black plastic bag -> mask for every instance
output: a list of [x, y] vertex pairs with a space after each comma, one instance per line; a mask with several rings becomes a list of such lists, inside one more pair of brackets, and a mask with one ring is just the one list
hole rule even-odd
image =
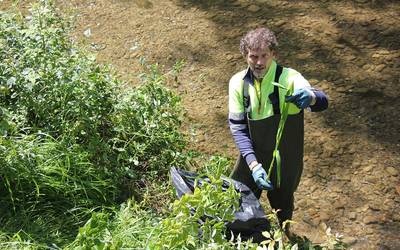
[[[262, 231], [269, 231], [270, 227], [269, 221], [267, 219], [264, 211], [259, 201], [248, 187], [244, 184], [226, 177], [220, 177], [223, 181], [223, 185], [222, 187], [223, 191], [227, 190], [232, 183], [235, 189], [240, 193], [239, 208], [234, 214], [235, 218], [233, 222], [227, 222], [226, 225], [227, 229], [226, 236], [229, 240], [233, 235], [235, 238], [240, 234], [241, 240], [253, 239], [253, 242], [260, 242], [265, 239], [262, 235]], [[170, 172], [172, 181], [175, 187], [178, 198], [182, 197], [185, 194], [193, 194], [195, 182], [197, 179], [197, 185], [201, 187], [202, 183], [207, 182], [211, 182], [207, 176], [200, 176], [195, 173], [182, 170], [172, 167]]]

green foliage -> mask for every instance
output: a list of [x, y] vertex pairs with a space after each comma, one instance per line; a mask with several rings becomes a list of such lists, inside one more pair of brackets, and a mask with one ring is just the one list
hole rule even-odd
[[0, 43], [2, 48], [0, 52], [0, 85], [2, 90], [1, 103], [3, 108], [16, 114], [24, 115], [24, 119], [20, 119], [19, 128], [25, 133], [45, 132], [56, 138], [61, 136], [73, 141], [89, 143], [106, 135], [109, 124], [109, 116], [112, 111], [115, 100], [114, 90], [116, 82], [108, 71], [96, 65], [94, 58], [74, 48], [68, 39], [66, 29], [60, 19], [50, 5], [45, 4], [33, 7], [29, 20], [20, 19], [17, 15], [1, 14], [0, 35]]
[[[172, 206], [170, 216], [162, 221], [159, 227], [158, 226], [150, 240], [149, 249], [199, 249], [212, 245], [219, 246], [214, 249], [222, 249], [230, 244], [225, 239], [225, 222], [234, 220], [233, 212], [238, 208], [239, 196], [232, 184], [226, 192], [222, 192], [222, 180], [210, 176], [211, 183], [205, 183], [200, 187], [196, 187], [193, 195], [184, 195], [181, 199], [174, 202]], [[199, 220], [205, 221], [199, 225]]]
[[311, 242], [308, 238], [295, 235], [291, 234], [290, 238], [287, 237], [286, 232], [289, 228], [290, 224], [296, 223], [294, 221], [288, 220], [284, 222], [280, 226], [279, 220], [277, 214], [278, 210], [273, 210], [272, 213], [268, 214], [267, 217], [270, 222], [271, 226], [270, 231], [263, 232], [263, 234], [266, 239], [257, 246], [257, 250], [268, 250], [272, 249], [285, 250], [295, 250], [299, 249], [304, 250], [333, 250], [346, 249], [344, 244], [340, 240], [340, 234], [332, 235], [330, 227], [326, 231], [326, 241], [320, 244], [315, 244]]
[[40, 212], [40, 209], [48, 208], [52, 204], [58, 203], [56, 208], [65, 211], [78, 207], [95, 207], [107, 201], [109, 197], [114, 197], [116, 193], [116, 189], [112, 184], [112, 178], [105, 173], [102, 169], [97, 168], [90, 162], [88, 154], [78, 145], [67, 145], [43, 134], [29, 135], [18, 138], [0, 138], [1, 145], [0, 160], [0, 167], [3, 181], [0, 185], [2, 185], [0, 199], [4, 207], [9, 199], [14, 207], [9, 207], [14, 210], [29, 205], [31, 212]]
[[271, 230], [263, 232], [263, 236], [267, 239], [260, 243], [260, 245], [257, 250], [277, 249], [282, 250], [294, 250], [299, 248], [296, 242], [293, 246], [286, 236], [285, 232], [293, 221], [288, 220], [284, 222], [280, 226], [279, 220], [277, 215], [277, 211], [273, 210], [271, 214], [267, 215], [268, 220], [271, 222]]
[[228, 158], [216, 155], [213, 155], [207, 160], [199, 170], [199, 174], [200, 173], [207, 175], [210, 173], [217, 178], [221, 177], [222, 176], [229, 176], [231, 171], [232, 171], [233, 162], [229, 159]]
[[[157, 78], [149, 78], [145, 77], [144, 84], [137, 89], [132, 89], [120, 94], [118, 98], [119, 102], [115, 107], [115, 112], [111, 120], [114, 125], [115, 136], [112, 139], [112, 146], [118, 153], [117, 161], [124, 166], [129, 166], [137, 171], [151, 171], [163, 174], [166, 174], [171, 164], [180, 164], [180, 162], [175, 162], [183, 159], [180, 153], [183, 149], [185, 144], [183, 136], [178, 130], [181, 124], [181, 116], [180, 99], [171, 92], [166, 90], [161, 84], [161, 80]], [[152, 77], [160, 77], [161, 73], [153, 73]]]
[[0, 218], [3, 228], [11, 232], [17, 232], [22, 228], [28, 234], [21, 234], [20, 238], [24, 240], [32, 238], [36, 240], [57, 241], [63, 237], [72, 238], [74, 233], [69, 230], [85, 222], [93, 209], [107, 205], [112, 205], [114, 198], [118, 193], [117, 187], [114, 183], [114, 178], [104, 169], [98, 168], [90, 162], [89, 154], [83, 150], [80, 145], [68, 145], [43, 134], [35, 134], [18, 137], [0, 138], [0, 172], [2, 181], [0, 183]]
[[[122, 86], [109, 69], [97, 65], [93, 56], [75, 47], [68, 37], [68, 27], [58, 15], [51, 1], [42, 1], [32, 7], [30, 16], [23, 18], [20, 14], [0, 12], [0, 179], [0, 220], [10, 241], [14, 240], [13, 235], [20, 235], [20, 242], [31, 241], [38, 244], [51, 242], [61, 245], [75, 236], [74, 230], [90, 218], [92, 212], [115, 206], [115, 202], [122, 197], [128, 197], [133, 193], [155, 193], [158, 185], [151, 185], [152, 190], [142, 192], [148, 183], [166, 181], [167, 171], [171, 165], [179, 166], [185, 162], [185, 157], [181, 152], [186, 144], [179, 130], [182, 115], [179, 98], [163, 86], [165, 79], [155, 64], [149, 67], [149, 72], [142, 75], [142, 84], [137, 88]], [[91, 223], [105, 219], [92, 216]], [[25, 233], [18, 233], [22, 227]], [[134, 195], [140, 198], [145, 196]]]
[[105, 213], [97, 212], [99, 213], [93, 213], [91, 218], [87, 222], [84, 227], [80, 228], [78, 235], [75, 241], [76, 246], [74, 246], [74, 249], [116, 249], [120, 248], [120, 242], [114, 241], [110, 232], [108, 229], [109, 223], [109, 214]]
[[103, 212], [93, 213], [91, 218], [84, 226], [79, 229], [79, 233], [74, 241], [65, 248], [67, 249], [115, 249], [128, 248], [145, 249], [148, 237], [160, 221], [151, 212], [141, 209], [139, 205], [133, 201], [129, 200], [126, 203], [122, 204], [120, 210], [111, 213]]

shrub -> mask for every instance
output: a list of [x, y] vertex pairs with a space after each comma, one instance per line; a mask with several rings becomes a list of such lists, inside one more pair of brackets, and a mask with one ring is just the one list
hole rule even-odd
[[148, 74], [142, 74], [142, 85], [136, 88], [121, 85], [109, 68], [97, 65], [93, 56], [75, 47], [68, 37], [68, 27], [57, 14], [51, 1], [42, 1], [31, 8], [31, 16], [24, 18], [19, 14], [0, 12], [0, 181], [0, 220], [10, 238], [22, 228], [26, 233], [19, 234], [22, 240], [33, 239], [42, 242], [64, 242], [63, 236], [70, 238], [73, 229], [83, 225], [93, 211], [112, 209], [119, 197], [129, 197], [131, 192], [141, 193], [146, 182], [166, 180], [166, 174], [169, 166], [183, 164], [185, 157], [181, 152], [184, 146], [184, 138], [179, 132], [181, 117], [180, 99], [163, 86], [165, 79], [155, 66], [151, 66]]

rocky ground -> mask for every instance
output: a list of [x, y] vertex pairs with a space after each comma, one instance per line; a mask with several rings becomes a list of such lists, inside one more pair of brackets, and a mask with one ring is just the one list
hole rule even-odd
[[[123, 79], [132, 84], [138, 84], [137, 75], [141, 70], [140, 60], [144, 58], [151, 63], [157, 62], [169, 70], [177, 60], [185, 60], [178, 83], [170, 85], [182, 96], [187, 115], [184, 130], [192, 140], [192, 148], [206, 153], [219, 154], [234, 158], [237, 151], [228, 129], [227, 120], [228, 81], [230, 76], [246, 66], [238, 48], [240, 38], [249, 29], [265, 25], [275, 31], [279, 42], [279, 63], [298, 69], [315, 86], [325, 91], [331, 100], [329, 110], [321, 113], [306, 113], [305, 171], [296, 197], [295, 233], [309, 237], [312, 241], [320, 241], [326, 228], [344, 235], [344, 240], [354, 249], [400, 249], [400, 115], [398, 105], [400, 76], [400, 2], [380, 0], [331, 1], [327, 0], [282, 1], [274, 0], [117, 0], [64, 1], [57, 0], [57, 4], [65, 14], [74, 14], [76, 18], [73, 34], [76, 40], [97, 54], [98, 62], [114, 65]], [[0, 1], [1, 9], [9, 6], [11, 1]]]

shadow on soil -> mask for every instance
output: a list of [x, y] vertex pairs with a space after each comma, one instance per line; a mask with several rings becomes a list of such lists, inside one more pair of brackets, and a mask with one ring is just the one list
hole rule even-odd
[[[285, 3], [277, 4], [272, 1], [254, 1], [253, 13], [250, 8], [251, 4], [244, 4], [240, 1], [210, 0], [206, 1], [192, 0], [176, 0], [182, 8], [190, 8], [195, 7], [204, 11], [220, 30], [221, 46], [225, 46], [226, 51], [238, 53], [238, 46], [241, 36], [250, 29], [262, 26], [267, 26], [275, 32], [280, 43], [280, 52], [283, 52], [284, 59], [280, 61], [283, 65], [292, 65], [305, 75], [309, 79], [313, 78], [319, 81], [327, 80], [330, 97], [330, 109], [320, 114], [323, 118], [326, 127], [342, 133], [344, 141], [348, 141], [347, 134], [365, 133], [370, 140], [378, 142], [387, 147], [397, 148], [400, 141], [400, 126], [399, 111], [393, 104], [399, 95], [398, 86], [400, 77], [400, 73], [395, 71], [394, 61], [382, 62], [385, 66], [371, 75], [366, 75], [365, 70], [366, 64], [372, 63], [370, 54], [374, 51], [395, 51], [400, 49], [398, 41], [400, 34], [399, 27], [384, 26], [374, 23], [374, 19], [368, 23], [343, 19], [327, 7], [329, 1], [301, 1], [305, 4], [310, 3], [324, 7], [319, 9], [335, 27], [339, 31], [336, 37], [330, 41], [325, 41], [322, 33], [320, 40], [310, 39], [307, 35], [285, 25], [285, 21], [292, 15], [304, 11], [292, 7], [288, 8]], [[343, 3], [352, 4], [356, 7], [371, 10], [378, 10], [383, 7], [392, 4], [400, 4], [395, 1], [375, 1], [365, 4], [355, 4], [351, 1], [340, 1]], [[353, 159], [348, 157], [339, 164], [330, 167], [338, 168], [351, 165]], [[398, 228], [388, 227], [386, 233], [394, 234], [398, 233]], [[215, 85], [216, 91], [225, 91], [226, 85]], [[358, 191], [353, 189], [353, 199], [360, 195]], [[309, 53], [307, 57], [300, 57], [300, 53]], [[227, 80], [231, 75], [225, 75]]]
[[[333, 129], [345, 132], [354, 132], [354, 124], [349, 125], [347, 120], [360, 116], [367, 118], [367, 125], [370, 135], [374, 135], [374, 139], [381, 142], [393, 144], [400, 144], [400, 136], [393, 131], [400, 131], [400, 121], [396, 119], [398, 111], [390, 108], [382, 110], [378, 113], [370, 112], [377, 106], [386, 106], [394, 103], [396, 95], [387, 96], [388, 90], [397, 91], [398, 80], [400, 76], [400, 72], [392, 72], [388, 69], [381, 74], [377, 73], [376, 77], [366, 78], [363, 74], [362, 66], [370, 61], [364, 46], [369, 45], [376, 49], [386, 49], [390, 51], [400, 49], [397, 40], [400, 35], [400, 29], [396, 27], [384, 27], [374, 24], [359, 23], [349, 20], [336, 20], [335, 25], [340, 34], [336, 41], [329, 43], [308, 39], [306, 35], [274, 21], [275, 19], [286, 18], [294, 13], [300, 12], [300, 10], [279, 5], [273, 5], [266, 3], [258, 6], [264, 6], [255, 15], [248, 10], [248, 5], [240, 6], [239, 1], [207, 0], [177, 0], [182, 8], [197, 7], [208, 13], [210, 17], [221, 29], [220, 35], [225, 42], [226, 50], [236, 53], [240, 36], [233, 39], [225, 39], [227, 34], [243, 34], [253, 27], [267, 26], [277, 33], [281, 53], [286, 51], [285, 57], [282, 61], [282, 65], [293, 65], [308, 78], [314, 78], [320, 80], [328, 79], [334, 93], [336, 87], [344, 86], [349, 90], [334, 96], [343, 100], [330, 100], [330, 111], [320, 113], [325, 119], [327, 126], [332, 126], [335, 120]], [[365, 8], [378, 8], [396, 1], [373, 1], [369, 4], [361, 5]], [[344, 74], [341, 68], [350, 66], [357, 74]], [[344, 50], [334, 53], [335, 43], [343, 45]], [[306, 58], [296, 56], [300, 52], [308, 52], [312, 55]], [[353, 61], [342, 60], [343, 55], [356, 57]], [[393, 132], [379, 131], [383, 124]], [[325, 14], [333, 18], [339, 18], [333, 13], [327, 10]], [[218, 85], [221, 91], [225, 91], [225, 85]], [[323, 5], [319, 1], [305, 1]], [[388, 63], [385, 68], [389, 68], [392, 63]], [[358, 91], [361, 87], [363, 91]]]

